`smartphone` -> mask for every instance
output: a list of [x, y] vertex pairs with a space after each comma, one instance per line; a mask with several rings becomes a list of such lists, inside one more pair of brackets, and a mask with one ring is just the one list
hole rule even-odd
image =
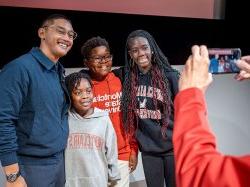
[[209, 50], [208, 48], [210, 62], [209, 71], [210, 72], [214, 74], [234, 73], [239, 73], [240, 71], [240, 70], [235, 63], [237, 60], [241, 58], [241, 52], [240, 48], [210, 48]]

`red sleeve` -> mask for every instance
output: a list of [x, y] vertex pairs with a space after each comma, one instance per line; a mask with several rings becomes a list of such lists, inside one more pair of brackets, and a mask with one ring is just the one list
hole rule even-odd
[[180, 92], [177, 95], [174, 102], [175, 108], [175, 119], [173, 140], [176, 166], [176, 175], [177, 187], [210, 187], [214, 186], [225, 187], [250, 187], [250, 155], [243, 157], [224, 156], [216, 150], [216, 141], [214, 136], [209, 129], [205, 100], [203, 93], [198, 88], [191, 88]]
[[130, 138], [129, 138], [131, 153], [129, 154], [136, 155], [137, 157], [138, 153], [138, 144], [136, 139], [134, 135], [129, 135]]

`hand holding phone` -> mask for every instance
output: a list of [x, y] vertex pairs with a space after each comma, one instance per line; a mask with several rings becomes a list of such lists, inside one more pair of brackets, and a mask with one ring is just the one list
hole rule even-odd
[[240, 70], [235, 63], [237, 60], [241, 58], [241, 50], [238, 48], [210, 48], [209, 50], [208, 48], [210, 62], [209, 71], [210, 72], [214, 74], [234, 73], [239, 73], [240, 71]]

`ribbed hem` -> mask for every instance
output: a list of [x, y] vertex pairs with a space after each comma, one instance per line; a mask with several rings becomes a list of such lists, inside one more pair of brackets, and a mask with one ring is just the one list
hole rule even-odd
[[13, 164], [18, 163], [18, 161], [17, 157], [16, 152], [10, 152], [12, 153], [5, 154], [0, 156], [0, 158], [2, 166], [7, 166]]
[[135, 150], [132, 149], [130, 154], [133, 155], [138, 155], [138, 150], [139, 149]]
[[125, 153], [127, 154], [118, 154], [118, 160], [130, 161], [129, 160], [130, 154]]
[[56, 164], [61, 161], [64, 157], [64, 151], [60, 151], [62, 152], [59, 152], [49, 156], [43, 157], [30, 156], [24, 155], [18, 155], [19, 161], [20, 164], [24, 164], [37, 165], [47, 165]]

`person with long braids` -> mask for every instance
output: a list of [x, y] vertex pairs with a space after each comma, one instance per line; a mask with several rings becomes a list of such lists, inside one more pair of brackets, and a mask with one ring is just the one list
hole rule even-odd
[[134, 134], [138, 142], [139, 148], [142, 154], [142, 160], [146, 182], [148, 187], [164, 187], [164, 181], [167, 187], [175, 187], [175, 175], [173, 149], [172, 137], [173, 125], [173, 100], [178, 91], [178, 84], [179, 72], [171, 67], [166, 56], [163, 53], [152, 36], [147, 31], [141, 30], [137, 30], [130, 33], [126, 41], [125, 62], [125, 75], [123, 83], [122, 107], [124, 126], [127, 131]]

